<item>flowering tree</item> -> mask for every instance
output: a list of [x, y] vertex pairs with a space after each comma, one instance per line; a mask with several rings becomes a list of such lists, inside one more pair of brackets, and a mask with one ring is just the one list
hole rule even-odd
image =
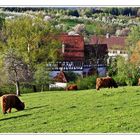
[[13, 49], [9, 49], [9, 51], [8, 49], [4, 55], [3, 54], [4, 64], [4, 68], [6, 73], [8, 77], [8, 79], [11, 83], [15, 84], [16, 88], [16, 93], [19, 97], [20, 95], [20, 82], [23, 81], [28, 81], [26, 80], [30, 81], [28, 80], [32, 77], [27, 65], [23, 62], [22, 57], [21, 57], [17, 55], [15, 50]]

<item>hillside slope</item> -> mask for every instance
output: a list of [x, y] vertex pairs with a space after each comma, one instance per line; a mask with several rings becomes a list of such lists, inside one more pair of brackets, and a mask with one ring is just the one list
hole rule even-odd
[[117, 89], [102, 89], [99, 91], [94, 90], [70, 91], [53, 91], [38, 93], [23, 94], [20, 99], [26, 103], [26, 109], [18, 112], [14, 109], [13, 109], [11, 114], [4, 115], [0, 112], [0, 133], [108, 133], [117, 132], [121, 133], [136, 132], [140, 132], [140, 87], [121, 87]]

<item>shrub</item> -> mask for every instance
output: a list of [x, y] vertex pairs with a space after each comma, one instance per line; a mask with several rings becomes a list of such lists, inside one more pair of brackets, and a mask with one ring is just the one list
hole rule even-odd
[[85, 89], [92, 89], [96, 87], [96, 80], [97, 76], [90, 76], [83, 78], [79, 78], [76, 83], [78, 87], [78, 89], [82, 90]]
[[[139, 71], [139, 67], [138, 67], [134, 64], [130, 63], [130, 62], [125, 60], [124, 58], [119, 56], [117, 59], [116, 65], [114, 78], [118, 84], [119, 85], [123, 86], [128, 85], [128, 86], [137, 85], [138, 78], [140, 77]], [[112, 73], [112, 75], [114, 74], [109, 68], [110, 76]]]
[[66, 76], [66, 77], [68, 80], [68, 82], [72, 83], [77, 81], [80, 76], [80, 75], [71, 71], [67, 71], [69, 72], [65, 72]]
[[20, 87], [21, 91], [21, 95], [23, 93], [30, 93], [35, 92], [33, 90], [33, 86], [31, 84], [25, 83], [21, 83]]
[[123, 76], [115, 75], [117, 76], [113, 76], [113, 78], [116, 82], [118, 85], [119, 86], [126, 86], [127, 85], [126, 80], [127, 79]]
[[[14, 85], [8, 84], [10, 85], [6, 85], [0, 86], [0, 95], [8, 94], [13, 93], [17, 94], [16, 93], [16, 89]], [[23, 84], [23, 82], [20, 86], [21, 94], [24, 93], [29, 93], [33, 92], [33, 88], [32, 85], [27, 84]]]
[[0, 87], [0, 95], [1, 95], [8, 93], [16, 93], [15, 86], [11, 85], [4, 85]]

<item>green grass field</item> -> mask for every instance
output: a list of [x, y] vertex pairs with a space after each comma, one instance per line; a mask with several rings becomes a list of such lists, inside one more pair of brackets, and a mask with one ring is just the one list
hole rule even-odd
[[128, 133], [133, 132], [140, 133], [140, 87], [120, 87], [116, 89], [101, 89], [99, 92], [94, 89], [90, 90], [74, 91], [53, 91], [36, 93], [22, 94], [23, 95], [19, 98], [27, 104], [25, 110], [17, 112], [14, 108], [11, 114], [4, 115], [0, 112], [0, 132], [3, 133], [114, 133], [112, 132], [119, 133]]

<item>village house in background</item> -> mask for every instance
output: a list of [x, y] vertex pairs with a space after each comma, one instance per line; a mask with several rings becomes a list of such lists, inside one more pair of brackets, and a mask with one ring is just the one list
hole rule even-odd
[[[59, 36], [59, 38], [62, 44], [61, 52], [63, 57], [62, 60], [63, 61], [58, 61], [53, 67], [52, 71], [52, 75], [55, 76], [60, 70], [67, 71], [71, 71], [75, 73], [77, 73], [82, 76], [86, 76], [94, 74], [97, 74], [101, 76], [105, 76], [106, 74], [106, 61], [107, 63], [106, 57], [108, 52], [107, 51], [107, 46], [105, 45], [100, 45], [97, 47], [96, 45], [92, 44], [89, 45], [84, 43], [84, 39], [82, 36], [78, 35], [73, 35], [63, 34]], [[103, 69], [105, 70], [102, 70]], [[103, 71], [105, 72], [102, 72]]]
[[64, 71], [72, 71], [81, 75], [82, 75], [84, 62], [84, 40], [82, 36], [78, 35], [73, 35], [63, 34], [59, 36], [58, 39], [61, 42], [62, 46], [60, 50], [61, 56], [62, 56], [62, 60], [57, 61], [55, 64], [51, 64], [50, 67], [51, 69], [52, 67], [52, 75], [55, 76], [57, 75], [57, 73], [63, 70]]
[[106, 36], [93, 36], [91, 39], [90, 44], [105, 45], [106, 43], [108, 51], [108, 56], [107, 63], [109, 64], [113, 58], [117, 58], [115, 57], [119, 55], [122, 56], [127, 60], [128, 58], [128, 54], [126, 49], [126, 45], [125, 41], [126, 37], [120, 36], [110, 36], [107, 32]]
[[[66, 85], [67, 81], [60, 81], [61, 78], [65, 80], [64, 72], [71, 71], [80, 75], [84, 77], [97, 74], [99, 77], [102, 76], [107, 76], [107, 66], [111, 61], [113, 59], [117, 56], [120, 55], [124, 57], [126, 59], [128, 59], [128, 56], [125, 45], [125, 37], [115, 36], [111, 36], [108, 34], [105, 36], [92, 36], [89, 44], [85, 44], [84, 39], [84, 37], [80, 35], [75, 35], [61, 34], [58, 38], [62, 45], [61, 49], [60, 50], [62, 56], [62, 60], [50, 65], [51, 70], [51, 74], [53, 77], [57, 77], [56, 85], [57, 84], [63, 86], [61, 87], [66, 87]], [[58, 82], [58, 76], [60, 76], [61, 74], [61, 77]]]

